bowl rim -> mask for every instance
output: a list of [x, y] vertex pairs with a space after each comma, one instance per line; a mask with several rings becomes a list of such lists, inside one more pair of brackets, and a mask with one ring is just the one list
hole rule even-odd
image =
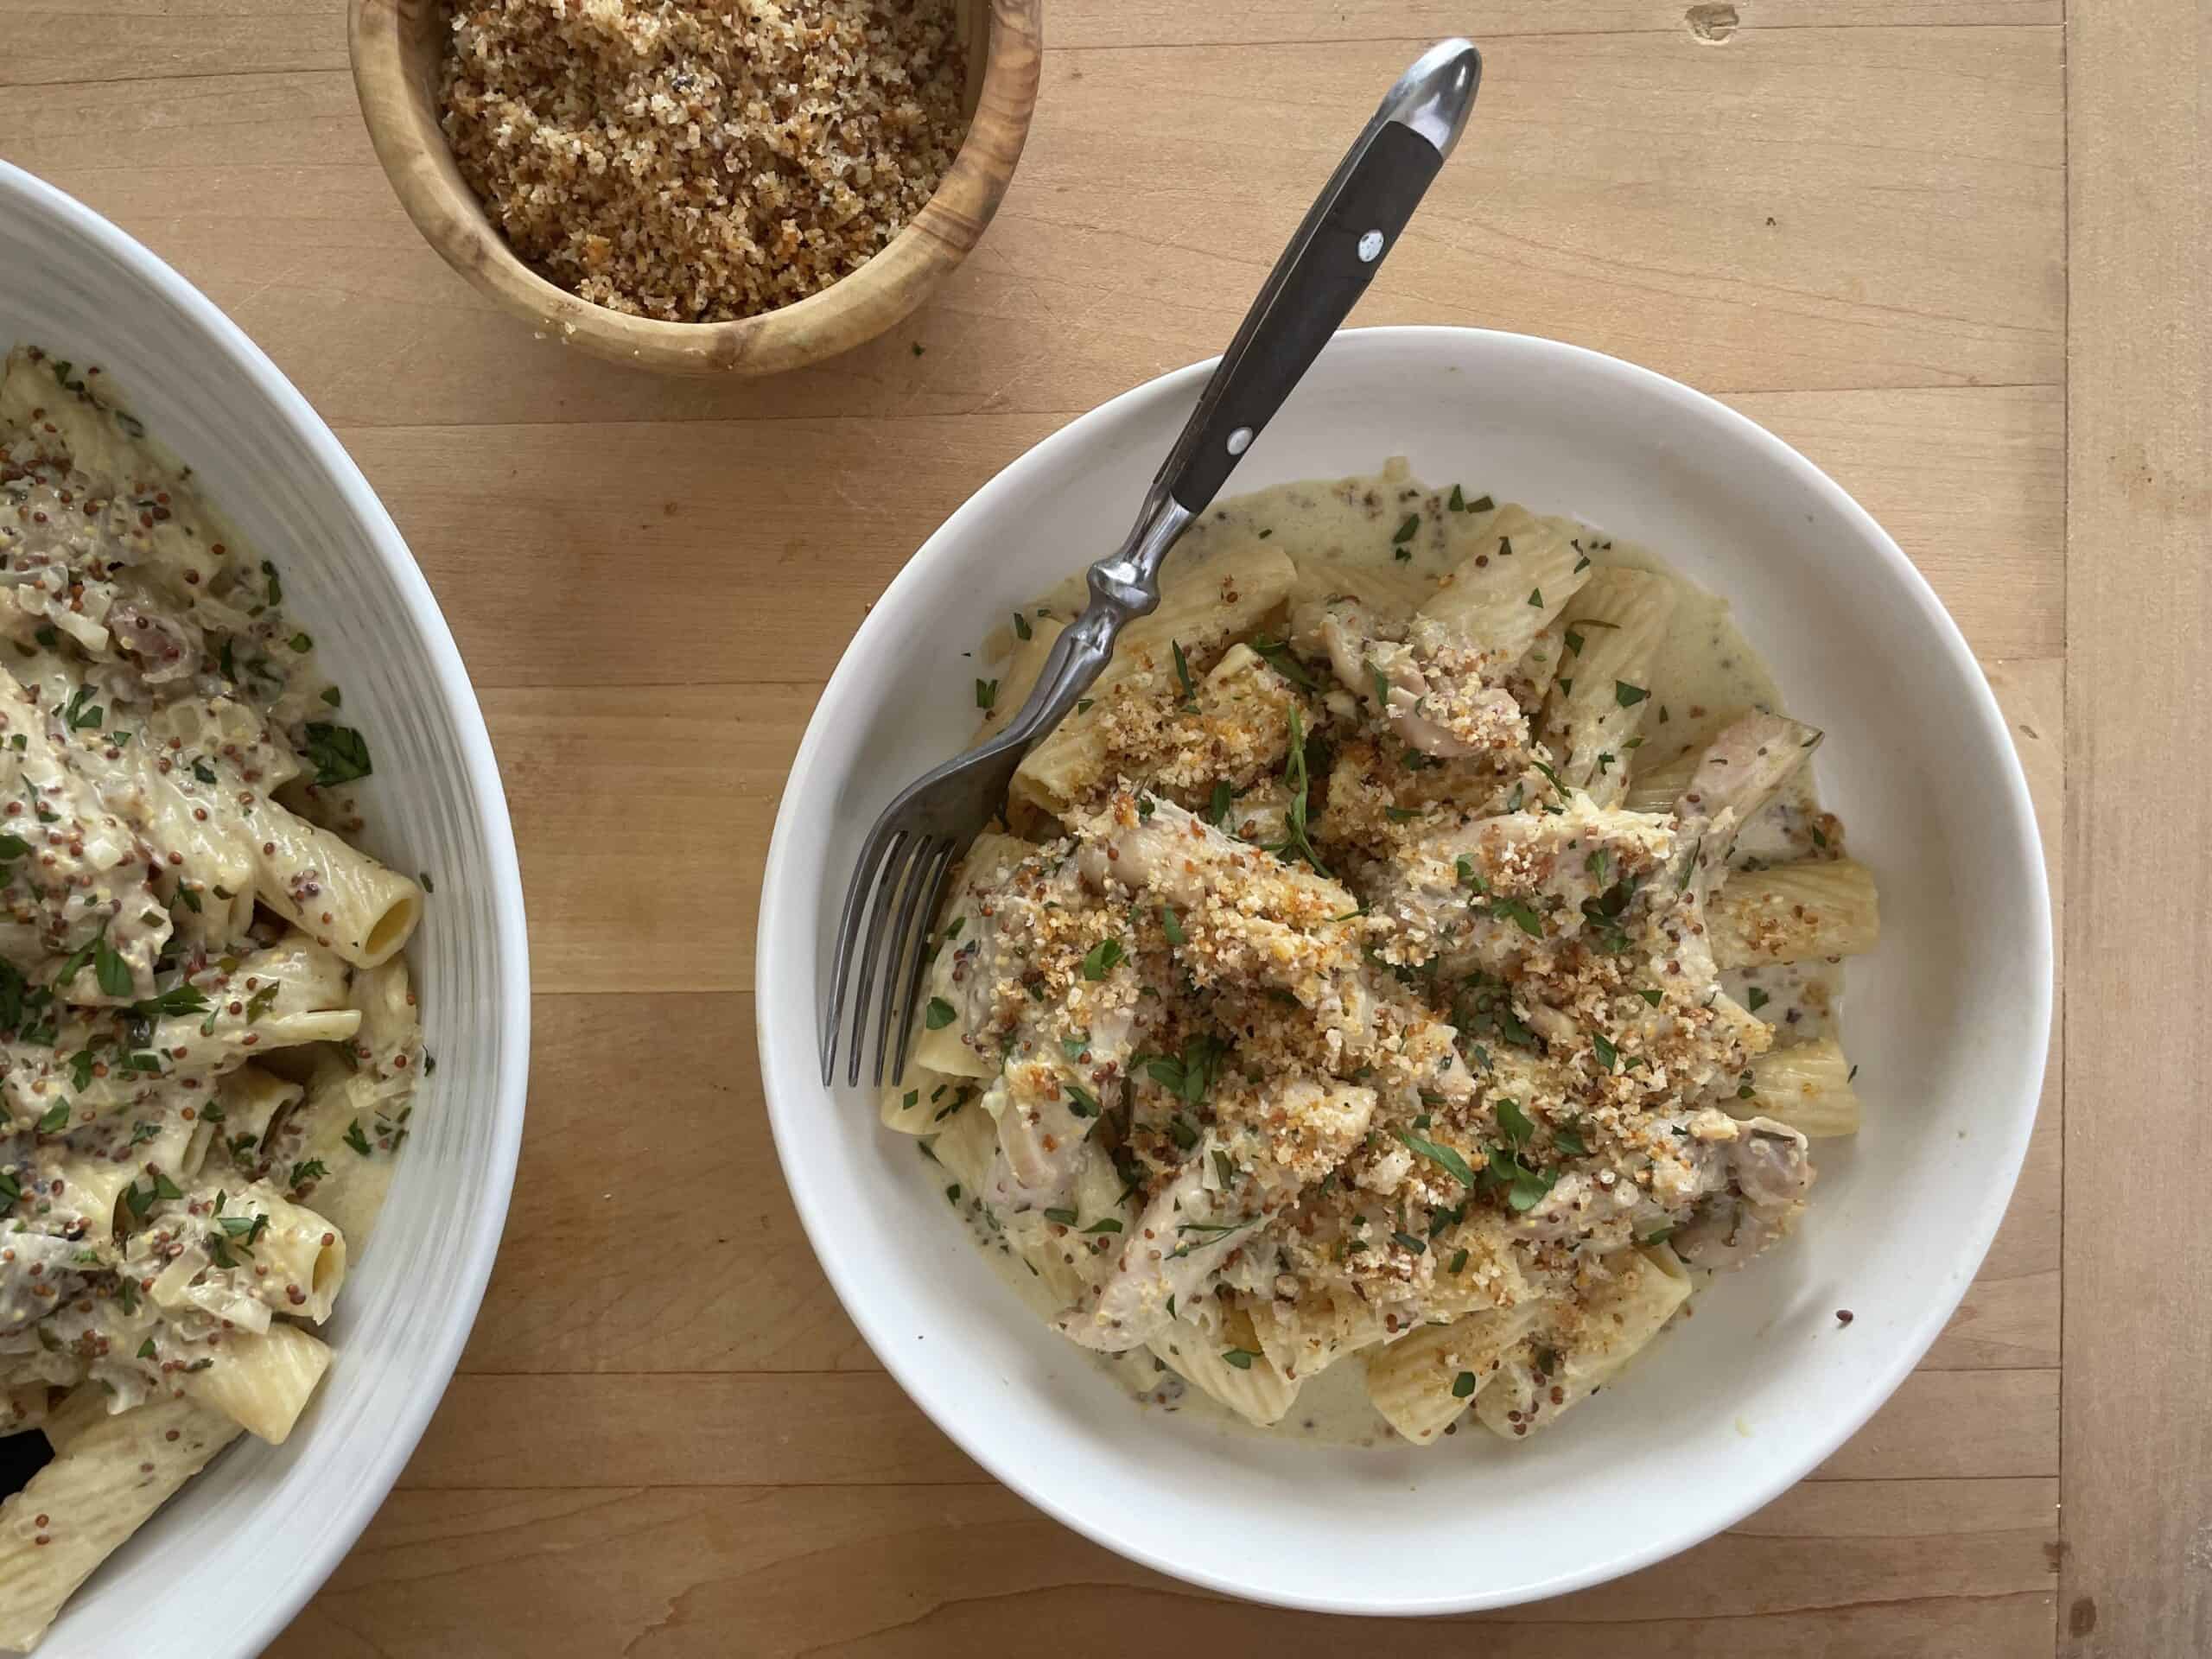
[[2024, 868], [2035, 873], [2026, 921], [2034, 945], [2034, 1005], [2023, 1049], [2034, 1056], [2032, 1074], [1964, 1236], [1971, 1243], [1971, 1266], [1936, 1294], [1884, 1370], [1795, 1457], [1770, 1464], [1710, 1514], [1605, 1559], [1532, 1584], [1485, 1591], [1382, 1595], [1335, 1592], [1318, 1576], [1311, 1592], [1260, 1592], [1147, 1544], [1140, 1531], [1088, 1521], [1069, 1510], [1026, 1465], [983, 1443], [960, 1412], [938, 1408], [905, 1344], [893, 1339], [835, 1246], [840, 1233], [807, 1176], [801, 1147], [822, 1108], [815, 1028], [784, 1030], [768, 999], [789, 977], [779, 942], [815, 929], [818, 895], [791, 878], [801, 803], [830, 749], [874, 711], [846, 707], [857, 697], [846, 669], [891, 641], [926, 568], [957, 559], [966, 523], [1005, 481], [1051, 467], [1146, 401], [1193, 402], [1218, 357], [1171, 371], [1118, 394], [1042, 439], [987, 480], [928, 537], [872, 607], [827, 683], [789, 770], [764, 872], [755, 960], [755, 1024], [766, 1103], [785, 1181], [817, 1262], [863, 1339], [901, 1389], [964, 1453], [1029, 1503], [1096, 1543], [1165, 1575], [1240, 1599], [1310, 1611], [1381, 1617], [1469, 1612], [1550, 1598], [1616, 1579], [1680, 1554], [1763, 1509], [1833, 1454], [1892, 1396], [1942, 1331], [1981, 1267], [2009, 1206], [2036, 1122], [2049, 1063], [2055, 956], [2047, 868], [2024, 772], [2001, 710], [1966, 639], [1929, 582], [1878, 522], [1823, 470], [1762, 425], [1707, 394], [1611, 354], [1541, 336], [1450, 325], [1401, 325], [1342, 330], [1325, 350], [1357, 352], [1390, 341], [1467, 342], [1546, 353], [1618, 378], [1718, 425], [1838, 512], [1931, 624], [1980, 725], [2001, 758], [2005, 818]]
[[499, 1046], [513, 1059], [489, 1099], [471, 1103], [492, 1119], [489, 1179], [465, 1223], [460, 1270], [446, 1303], [454, 1314], [443, 1322], [390, 1437], [360, 1459], [354, 1479], [328, 1497], [334, 1520], [297, 1558], [274, 1562], [256, 1613], [231, 1630], [240, 1653], [258, 1652], [283, 1631], [346, 1556], [396, 1483], [451, 1382], [486, 1292], [509, 1208], [523, 1132], [530, 1052], [530, 977], [523, 891], [511, 819], [486, 727], [455, 642], [423, 575], [392, 519], [327, 424], [262, 349], [181, 273], [111, 222], [39, 177], [0, 159], [0, 202], [13, 197], [68, 226], [177, 309], [208, 345], [242, 371], [316, 461], [337, 497], [392, 577], [429, 660], [429, 691], [454, 734], [487, 857]]
[[516, 254], [456, 170], [444, 133], [413, 96], [400, 13], [413, 3], [442, 7], [446, 0], [348, 0], [348, 54], [362, 118], [383, 170], [417, 232], [446, 263], [499, 307], [543, 335], [609, 360], [666, 372], [765, 376], [836, 356], [882, 334], [914, 311], [939, 282], [963, 262], [996, 213], [1026, 145], [1040, 85], [1043, 0], [988, 0], [988, 38], [977, 104], [958, 150], [930, 198], [898, 233], [857, 269], [804, 298], [750, 317], [716, 322], [677, 322], [632, 315], [585, 300], [547, 279]]

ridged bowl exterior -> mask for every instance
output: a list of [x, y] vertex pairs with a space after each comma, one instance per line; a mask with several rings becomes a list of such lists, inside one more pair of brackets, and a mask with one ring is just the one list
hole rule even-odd
[[423, 1086], [384, 1216], [324, 1332], [337, 1356], [317, 1397], [283, 1447], [242, 1440], [166, 1507], [78, 1593], [39, 1649], [39, 1659], [101, 1659], [124, 1652], [180, 1659], [256, 1654], [278, 1633], [344, 1555], [399, 1474], [453, 1373], [484, 1291], [504, 1222], [521, 1135], [528, 1053], [528, 966], [519, 874], [505, 801], [481, 715], [449, 630], [397, 531], [327, 428], [269, 360], [182, 278], [96, 215], [20, 170], [0, 162], [0, 349], [30, 342], [110, 378], [157, 440], [196, 469], [206, 496], [257, 554], [276, 563], [291, 613], [315, 634], [319, 657], [345, 692], [345, 717], [368, 737], [376, 772], [361, 791], [371, 850], [397, 868], [435, 883], [408, 955], [435, 1071]]

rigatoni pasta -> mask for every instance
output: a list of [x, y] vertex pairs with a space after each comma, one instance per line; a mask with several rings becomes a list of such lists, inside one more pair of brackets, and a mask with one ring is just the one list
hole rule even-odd
[[[1854, 1130], [1860, 1106], [1835, 1037], [1833, 959], [1878, 941], [1874, 885], [1814, 798], [1804, 765], [1821, 734], [1785, 718], [1756, 658], [1685, 582], [1599, 531], [1469, 490], [1428, 491], [1396, 466], [1377, 477], [1298, 483], [1218, 505], [1192, 533], [1181, 587], [1148, 623], [1132, 627], [1098, 691], [1029, 757], [1007, 804], [1020, 835], [980, 837], [950, 886], [936, 930], [909, 1068], [879, 1103], [885, 1127], [920, 1141], [948, 1199], [1069, 1339], [1106, 1357], [1154, 1402], [1205, 1400], [1259, 1427], [1328, 1417], [1313, 1391], [1357, 1378], [1350, 1419], [1424, 1445], [1475, 1424], [1517, 1441], [1587, 1399], [1651, 1343], [1707, 1275], [1777, 1244], [1806, 1213], [1815, 1139]], [[1007, 658], [1000, 691], [1029, 682], [1043, 624]]]
[[249, 557], [198, 500], [193, 482], [72, 364], [18, 349], [0, 383], [0, 1433], [44, 1433], [54, 1459], [0, 1509], [0, 1648], [27, 1648], [96, 1563], [242, 1429], [274, 1444], [294, 1431], [334, 1355], [304, 1327], [326, 1322], [379, 1204], [429, 1064], [401, 953], [421, 912], [422, 887], [348, 842], [360, 818], [350, 787], [372, 772], [367, 741], [342, 719], [343, 694], [318, 672], [311, 636], [287, 617], [275, 564]]

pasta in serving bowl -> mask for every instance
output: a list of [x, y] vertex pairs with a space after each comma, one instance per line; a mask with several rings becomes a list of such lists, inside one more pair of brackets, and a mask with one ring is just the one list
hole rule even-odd
[[[1719, 602], [1606, 533], [1463, 489], [1428, 489], [1396, 462], [1377, 475], [1295, 482], [1223, 502], [1184, 538], [1159, 609], [1129, 626], [1090, 695], [1020, 766], [1001, 817], [1017, 833], [982, 836], [955, 873], [930, 952], [912, 1067], [885, 1092], [881, 1116], [962, 1179], [946, 1192], [994, 1258], [1020, 1265], [1071, 1341], [1137, 1363], [1121, 1374], [1171, 1411], [1202, 1397], [1246, 1422], [1374, 1444], [1379, 1423], [1418, 1445], [1452, 1433], [1465, 1411], [1506, 1439], [1524, 1439], [1605, 1386], [1684, 1308], [1700, 1275], [1742, 1264], [1787, 1236], [1804, 1212], [1815, 1173], [1808, 1141], [1855, 1131], [1860, 1110], [1837, 1039], [1838, 961], [1878, 941], [1876, 890], [1805, 777], [1821, 733], [1782, 715], [1780, 690]], [[1078, 594], [1017, 611], [977, 741], [1037, 676]], [[1371, 1411], [1309, 1385], [1356, 1356]]]
[[[1196, 389], [1197, 369], [1128, 395], [1050, 439], [968, 503], [892, 587], [834, 678], [795, 766], [772, 853], [760, 938], [762, 1060], [786, 1178], [834, 1285], [887, 1365], [967, 1450], [1044, 1508], [1134, 1558], [1219, 1590], [1341, 1611], [1436, 1611], [1521, 1600], [1629, 1570], [1723, 1527], [1813, 1466], [1875, 1408], [1934, 1337], [1988, 1244], [2031, 1127], [2048, 1011], [2048, 927], [2033, 823], [2001, 720], [1949, 620], [1879, 529], [1808, 464], [1745, 420], [1661, 378], [1564, 346], [1465, 330], [1382, 330], [1340, 335], [1248, 459], [1236, 486], [1168, 563], [1170, 590], [1072, 721], [1030, 755], [997, 833], [977, 843], [943, 916], [910, 1074], [880, 1099], [824, 1092], [811, 1071], [812, 995], [853, 847], [891, 788], [1013, 708], [1066, 601], [1071, 524], [1109, 539]], [[1764, 1249], [1695, 1296], [1695, 1338], [1662, 1332], [1701, 1280]], [[1840, 1032], [1831, 957], [1856, 959]], [[1271, 1432], [1229, 1427], [1208, 1398]]]
[[0, 1505], [0, 1650], [240, 1655], [261, 1650], [335, 1564], [396, 1477], [458, 1358], [497, 1245], [518, 1141], [526, 1038], [526, 971], [515, 858], [487, 741], [450, 639], [403, 544], [335, 442], [264, 357], [170, 270], [74, 203], [3, 164], [0, 172], [0, 1433], [10, 1473]]

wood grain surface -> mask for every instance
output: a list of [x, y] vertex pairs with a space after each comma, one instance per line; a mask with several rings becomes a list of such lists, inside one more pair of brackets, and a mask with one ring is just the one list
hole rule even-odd
[[[2212, 580], [2206, 569], [2212, 497], [2212, 277], [2206, 270], [2203, 188], [2212, 175], [2212, 15], [2184, 0], [2104, 8], [2075, 0], [2069, 117], [2071, 240], [2068, 498], [2069, 778], [2075, 799], [2120, 809], [2078, 811], [2068, 823], [2067, 862], [2076, 889], [2066, 926], [2074, 1047], [2064, 1069], [2087, 1109], [2069, 1124], [2063, 1271], [2069, 1338], [2064, 1353], [2063, 1648], [2070, 1659], [2212, 1653], [2212, 1233], [2199, 1189], [2212, 1135], [2202, 1097], [2212, 1044], [2202, 1007], [2208, 977], [2203, 924], [2212, 886], [2212, 776], [2171, 766], [2176, 744], [2193, 742], [2212, 686]], [[2118, 597], [2138, 582], [2157, 596], [2136, 615]]]
[[[2179, 1655], [2212, 1649], [2206, 1386], [2212, 1232], [2193, 1190], [2209, 1131], [2184, 1101], [2204, 1066], [2205, 784], [2189, 728], [2205, 702], [2204, 35], [2186, 1], [1953, 0], [1054, 0], [1029, 146], [989, 234], [920, 312], [856, 353], [772, 380], [681, 382], [624, 371], [534, 339], [445, 267], [404, 215], [367, 142], [346, 69], [342, 0], [0, 0], [0, 150], [118, 220], [226, 307], [338, 428], [424, 564], [483, 694], [531, 884], [537, 1030], [528, 1134], [505, 1249], [461, 1372], [397, 1492], [275, 1652], [289, 1656], [1121, 1654], [1158, 1641], [1225, 1655], [1738, 1656]], [[1928, 575], [1982, 658], [2028, 768], [2060, 899], [2071, 1024], [2012, 1210], [1983, 1273], [1925, 1363], [1868, 1427], [1799, 1488], [1682, 1560], [1565, 1599], [1460, 1621], [1362, 1624], [1236, 1605], [1126, 1565], [995, 1487], [904, 1401], [836, 1307], [784, 1195], [762, 1115], [750, 998], [758, 881], [780, 781], [820, 687], [867, 607], [925, 535], [990, 474], [1073, 415], [1153, 374], [1219, 349], [1282, 240], [1382, 87], [1428, 39], [1459, 30], [1484, 44], [1486, 84], [1470, 137], [1354, 321], [1474, 322], [1558, 336], [1632, 358], [1719, 395], [1802, 448], [1877, 513]]]

